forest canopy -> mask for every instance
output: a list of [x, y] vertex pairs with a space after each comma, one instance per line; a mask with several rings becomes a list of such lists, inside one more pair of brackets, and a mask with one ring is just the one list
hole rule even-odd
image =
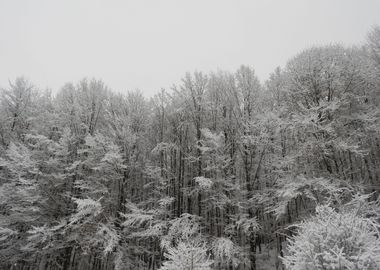
[[260, 81], [252, 67], [243, 65], [236, 72], [219, 71], [206, 74], [202, 72], [187, 73], [178, 84], [167, 90], [163, 89], [149, 100], [139, 91], [118, 94], [109, 89], [103, 81], [96, 79], [84, 79], [76, 83], [66, 83], [54, 96], [51, 91], [37, 89], [32, 82], [21, 76], [0, 91], [0, 269], [72, 270], [173, 269], [203, 270], [212, 269], [290, 269], [294, 270], [317, 269], [380, 269], [379, 200], [380, 172], [380, 27], [373, 27], [363, 45], [352, 47], [333, 45], [311, 47], [292, 57], [283, 68], [276, 68], [265, 83]]

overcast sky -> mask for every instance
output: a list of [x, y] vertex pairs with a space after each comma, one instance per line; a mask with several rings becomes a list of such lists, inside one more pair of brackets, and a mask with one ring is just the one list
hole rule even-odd
[[0, 0], [0, 87], [8, 86], [8, 80], [14, 80], [17, 76], [24, 75], [40, 88], [50, 87], [55, 91], [66, 82], [76, 82], [84, 77], [95, 77], [101, 79], [113, 90], [123, 92], [140, 88], [148, 97], [157, 92], [161, 87], [168, 88], [179, 81], [186, 71], [210, 71], [220, 69], [234, 71], [242, 64], [249, 65], [255, 69], [260, 79], [264, 81], [276, 66], [283, 66], [289, 58], [308, 46], [320, 44], [342, 43], [350, 45], [363, 43], [367, 33], [373, 25], [380, 24], [380, 0], [281, 0], [273, 1], [175, 0], [119, 0], [56, 0]]

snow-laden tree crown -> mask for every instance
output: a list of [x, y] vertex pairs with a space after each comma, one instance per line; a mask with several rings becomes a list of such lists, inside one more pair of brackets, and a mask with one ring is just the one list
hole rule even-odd
[[16, 270], [112, 270], [142, 269], [181, 270], [236, 269], [265, 270], [273, 269], [306, 270], [375, 270], [380, 269], [379, 215], [380, 159], [380, 33], [378, 26], [369, 33], [367, 42], [361, 46], [348, 48], [340, 45], [319, 46], [306, 49], [290, 59], [285, 67], [276, 69], [265, 83], [259, 81], [252, 67], [242, 66], [235, 72], [187, 73], [180, 83], [148, 100], [137, 90], [124, 95], [113, 92], [100, 80], [88, 79], [64, 85], [55, 96], [36, 87], [21, 76], [0, 91], [0, 268]]

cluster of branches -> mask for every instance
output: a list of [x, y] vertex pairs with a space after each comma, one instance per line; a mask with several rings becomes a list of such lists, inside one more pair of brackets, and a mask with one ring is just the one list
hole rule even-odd
[[293, 57], [283, 69], [277, 68], [265, 83], [261, 84], [252, 68], [242, 65], [235, 73], [225, 72], [186, 74], [181, 83], [168, 91], [162, 90], [148, 101], [138, 90], [125, 95], [112, 93], [102, 81], [85, 79], [76, 84], [67, 84], [53, 97], [49, 91], [38, 90], [25, 78], [18, 78], [0, 93], [0, 267], [7, 269], [212, 269], [330, 269], [380, 269], [380, 256], [377, 203], [380, 175], [380, 99], [380, 29], [375, 27], [364, 46], [348, 48], [337, 45], [310, 48]]

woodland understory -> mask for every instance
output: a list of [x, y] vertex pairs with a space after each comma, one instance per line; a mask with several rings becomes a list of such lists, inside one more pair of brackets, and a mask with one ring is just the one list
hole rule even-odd
[[119, 94], [110, 90], [100, 79], [84, 79], [75, 84], [67, 83], [53, 95], [50, 90], [38, 89], [28, 80], [21, 76], [0, 91], [0, 269], [25, 270], [127, 270], [131, 269], [248, 270], [380, 269], [379, 204], [380, 170], [380, 27], [375, 27], [369, 33], [366, 42], [359, 46], [328, 45], [308, 48], [291, 58], [284, 67], [275, 69], [266, 82], [260, 82], [251, 66], [242, 66], [235, 72], [219, 71], [206, 74], [201, 72], [187, 73], [179, 84], [148, 99], [138, 91]]

